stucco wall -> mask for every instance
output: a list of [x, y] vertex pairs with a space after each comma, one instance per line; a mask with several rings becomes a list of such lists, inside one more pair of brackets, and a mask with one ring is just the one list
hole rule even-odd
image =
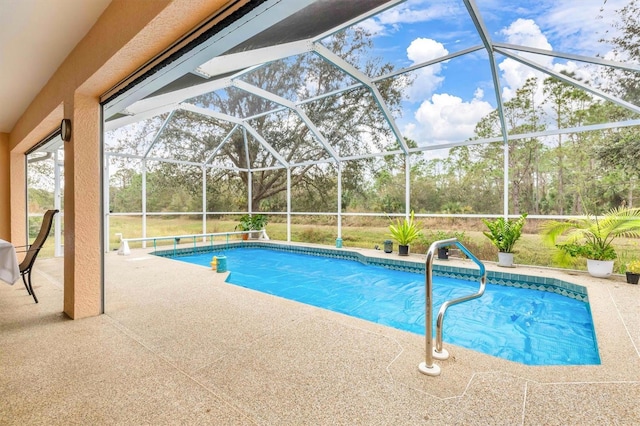
[[7, 236], [13, 241], [24, 240], [26, 226], [24, 153], [58, 126], [63, 117], [72, 119], [73, 134], [70, 142], [65, 143], [65, 283], [64, 310], [72, 319], [100, 314], [101, 253], [100, 236], [100, 110], [99, 99], [100, 95], [133, 72], [227, 2], [222, 0], [113, 0], [91, 30], [69, 55], [20, 118], [9, 135], [0, 135], [0, 203], [9, 200], [7, 207], [0, 215], [0, 238]]
[[9, 144], [9, 133], [0, 133], [0, 239], [9, 240], [11, 235], [10, 230], [10, 180], [9, 157], [10, 153]]

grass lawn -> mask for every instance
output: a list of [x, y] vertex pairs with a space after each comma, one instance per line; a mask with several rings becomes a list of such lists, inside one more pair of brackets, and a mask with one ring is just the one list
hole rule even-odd
[[[415, 253], [426, 253], [436, 231], [455, 231], [464, 233], [464, 243], [480, 260], [497, 261], [497, 250], [482, 233], [484, 226], [479, 220], [465, 222], [459, 220], [443, 219], [435, 220], [429, 219], [423, 221], [425, 238], [411, 245], [411, 251]], [[359, 218], [345, 218], [342, 229], [343, 247], [374, 248], [377, 244], [381, 249], [385, 240], [390, 239], [386, 219], [357, 217]], [[525, 227], [525, 231], [515, 247], [515, 262], [521, 264], [544, 266], [553, 266], [553, 250], [543, 245], [535, 225]], [[337, 234], [336, 224], [330, 219], [312, 217], [307, 219], [315, 223], [303, 224], [292, 224], [291, 241], [334, 245]], [[202, 233], [202, 220], [175, 216], [170, 218], [151, 217], [147, 219], [147, 237], [198, 234]], [[119, 247], [119, 238], [114, 234], [122, 233], [125, 238], [142, 238], [142, 218], [138, 217], [113, 216], [110, 220], [109, 244], [112, 251]], [[634, 259], [640, 259], [640, 251], [639, 240], [625, 239], [616, 239], [615, 246], [618, 256], [614, 272], [624, 273], [625, 264]], [[231, 219], [216, 220], [207, 220], [207, 233], [234, 231], [238, 221]], [[267, 226], [268, 235], [273, 240], [287, 241], [286, 224], [272, 220]], [[578, 259], [572, 268], [586, 270], [586, 260]], [[158, 242], [158, 245], [173, 245], [173, 241]], [[130, 248], [141, 247], [141, 243], [130, 243]], [[394, 241], [394, 251], [398, 246]], [[239, 239], [239, 235], [230, 238]]]

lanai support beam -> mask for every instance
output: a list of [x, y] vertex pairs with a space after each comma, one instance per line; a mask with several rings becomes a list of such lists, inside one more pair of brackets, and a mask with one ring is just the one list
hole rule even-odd
[[126, 116], [110, 120], [104, 123], [104, 131], [111, 131], [134, 123], [172, 111], [176, 108], [178, 104], [165, 105], [155, 107], [136, 113], [129, 113], [125, 111]]
[[248, 201], [247, 208], [247, 212], [252, 215], [252, 171], [250, 163], [250, 157], [249, 153], [248, 140], [245, 127], [243, 129], [243, 137], [245, 152], [245, 159], [247, 167], [247, 203]]
[[408, 147], [400, 130], [377, 87], [368, 76], [363, 73], [324, 46], [318, 43], [314, 43], [314, 50], [318, 55], [336, 66], [369, 88], [374, 98], [381, 109], [383, 115], [390, 126], [400, 145], [403, 152], [408, 153]]
[[221, 142], [207, 158], [204, 163], [205, 164], [209, 164], [213, 159], [219, 152], [230, 139], [233, 133], [240, 127], [237, 123], [228, 133], [225, 137]]
[[244, 129], [249, 133], [272, 155], [281, 163], [284, 168], [289, 167], [288, 161], [272, 147], [252, 126], [247, 123], [243, 123]]
[[[207, 217], [207, 172], [206, 167], [203, 163], [202, 168], [202, 209], [202, 233], [207, 235], [207, 221], [206, 223]], [[206, 242], [206, 237], [203, 237], [203, 242]]]
[[156, 133], [152, 141], [147, 148], [143, 156], [144, 157], [146, 158], [159, 139], [160, 136], [172, 118], [175, 112], [174, 108], [163, 122], [161, 126]]
[[239, 70], [244, 70], [252, 66], [260, 65], [293, 56], [303, 54], [312, 50], [312, 41], [307, 39], [296, 41], [235, 53], [218, 56], [206, 62], [197, 68], [211, 75], [218, 75], [225, 74]]
[[514, 60], [541, 72], [556, 78], [559, 80], [597, 96], [605, 99], [635, 113], [640, 113], [640, 107], [608, 94], [600, 90], [584, 84], [566, 75], [559, 73], [525, 58], [502, 49], [495, 49], [500, 53]]
[[[108, 253], [110, 250], [109, 235], [110, 237], [110, 216], [111, 212], [110, 201], [110, 165], [110, 156], [108, 152], [103, 152], [104, 161], [102, 166], [103, 168], [103, 196], [102, 200], [103, 204], [102, 214], [104, 222], [104, 230], [103, 247], [104, 253]], [[59, 181], [60, 177], [58, 159], [58, 151], [55, 152], [55, 183], [56, 187], [54, 190], [54, 208], [60, 210], [60, 194]], [[60, 226], [59, 222], [55, 221], [55, 256], [58, 257], [63, 255], [62, 247], [59, 246], [60, 238], [58, 231]], [[56, 215], [56, 219], [60, 216], [61, 215]]]
[[248, 122], [229, 115], [216, 112], [211, 110], [186, 103], [181, 103], [180, 108], [196, 113], [214, 118], [219, 120], [226, 121], [239, 125], [250, 134], [281, 163], [284, 168], [288, 167], [288, 162], [276, 151], [273, 148]]
[[503, 181], [503, 214], [506, 219], [508, 217], [509, 173], [508, 167], [509, 163], [509, 153], [508, 132], [504, 115], [504, 111], [501, 93], [499, 74], [495, 57], [493, 45], [483, 21], [478, 11], [477, 6], [474, 0], [463, 0], [476, 29], [489, 56], [489, 60], [494, 89], [501, 127], [503, 147], [503, 172], [504, 176]]
[[630, 71], [640, 72], [640, 65], [629, 63], [624, 63], [616, 61], [607, 60], [600, 58], [555, 51], [505, 43], [493, 42], [494, 50], [502, 52], [502, 49], [507, 49], [547, 56], [556, 58], [560, 58], [610, 67]]
[[337, 161], [339, 161], [338, 155], [328, 142], [324, 136], [306, 114], [294, 103], [285, 98], [276, 95], [263, 89], [240, 80], [234, 80], [233, 85], [238, 88], [247, 92], [271, 101], [290, 109], [296, 112], [296, 113], [305, 124], [327, 152], [333, 158]]
[[291, 242], [291, 168], [289, 167], [286, 169], [287, 173], [287, 193], [286, 197], [287, 205], [287, 210], [286, 214], [287, 222], [287, 242]]
[[408, 221], [409, 219], [410, 212], [411, 206], [410, 202], [411, 184], [411, 159], [409, 154], [404, 154], [405, 160], [405, 216]]
[[[144, 157], [141, 162], [142, 172], [142, 233], [142, 238], [147, 238], [147, 222], [146, 224], [147, 216], [147, 193], [146, 189], [147, 177], [147, 161]], [[142, 247], [146, 249], [146, 242], [144, 239], [142, 242]]]

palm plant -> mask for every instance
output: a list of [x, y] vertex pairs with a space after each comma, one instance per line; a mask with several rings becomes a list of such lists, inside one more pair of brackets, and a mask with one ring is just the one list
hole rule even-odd
[[[564, 221], [551, 221], [544, 224], [542, 228], [543, 241], [549, 245], [558, 249], [554, 260], [560, 264], [568, 264], [573, 257], [582, 257], [594, 260], [615, 260], [617, 255], [612, 244], [613, 240], [618, 237], [635, 238], [640, 236], [640, 208], [615, 208], [600, 217], [588, 215], [582, 218]], [[567, 237], [563, 243], [556, 243], [561, 236]]]

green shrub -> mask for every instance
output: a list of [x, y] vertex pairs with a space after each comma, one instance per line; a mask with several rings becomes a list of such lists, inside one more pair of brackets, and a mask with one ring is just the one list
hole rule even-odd
[[482, 232], [500, 252], [507, 253], [512, 253], [515, 244], [521, 236], [523, 227], [525, 225], [527, 214], [523, 214], [516, 220], [511, 221], [502, 217], [500, 217], [492, 221], [486, 220], [482, 220], [489, 230]]

